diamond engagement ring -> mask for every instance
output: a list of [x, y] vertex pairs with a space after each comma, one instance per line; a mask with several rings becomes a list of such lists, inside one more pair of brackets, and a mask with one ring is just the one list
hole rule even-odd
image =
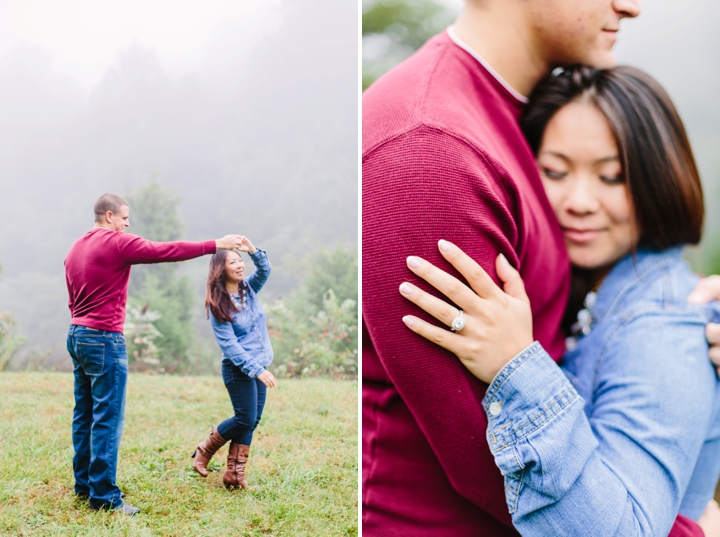
[[462, 330], [465, 326], [465, 321], [462, 310], [459, 310], [460, 312], [458, 316], [454, 318], [451, 324], [451, 330], [454, 332], [458, 332]]

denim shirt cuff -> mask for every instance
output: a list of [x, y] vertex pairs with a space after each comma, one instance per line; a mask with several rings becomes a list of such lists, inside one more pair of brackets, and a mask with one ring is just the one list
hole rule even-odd
[[264, 367], [256, 364], [252, 364], [252, 366], [248, 367], [246, 374], [252, 378], [257, 378], [258, 375], [262, 373], [265, 369]]
[[259, 248], [258, 249], [257, 247], [256, 252], [249, 254], [249, 255], [253, 261], [261, 259], [267, 259], [267, 255], [266, 251]]
[[[517, 355], [500, 370], [489, 386], [482, 403], [488, 417], [487, 438], [489, 446], [497, 460], [500, 452], [545, 426], [566, 407], [580, 396], [560, 368], [549, 356], [540, 344], [536, 341]], [[522, 465], [518, 460], [516, 470], [521, 469]]]
[[238, 366], [245, 374], [252, 378], [256, 378], [265, 368], [252, 359], [242, 359], [250, 357], [246, 354], [243, 358], [239, 358], [236, 360], [231, 359], [234, 365]]

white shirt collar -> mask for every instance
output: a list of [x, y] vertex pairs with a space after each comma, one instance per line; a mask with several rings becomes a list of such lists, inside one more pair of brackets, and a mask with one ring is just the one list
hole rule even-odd
[[454, 31], [454, 26], [450, 25], [446, 31], [450, 38], [454, 43], [467, 52], [481, 64], [493, 77], [517, 99], [523, 103], [528, 103], [528, 98], [519, 93], [492, 68], [486, 61], [466, 44], [458, 38]]

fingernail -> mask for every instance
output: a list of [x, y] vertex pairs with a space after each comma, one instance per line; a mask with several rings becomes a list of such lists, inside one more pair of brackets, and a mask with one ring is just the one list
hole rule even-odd
[[449, 252], [451, 248], [451, 247], [450, 243], [442, 239], [438, 241], [438, 243], [439, 249], [444, 252]]
[[412, 327], [414, 323], [414, 320], [409, 316], [404, 316], [402, 319], [405, 324], [409, 327]]
[[418, 268], [420, 265], [420, 259], [414, 256], [409, 256], [406, 261], [407, 261], [407, 265], [411, 268]]
[[407, 283], [402, 283], [400, 286], [400, 290], [401, 294], [405, 295], [409, 295], [408, 296], [412, 294], [412, 287]]
[[506, 257], [501, 253], [498, 256], [498, 257], [503, 265], [508, 266], [510, 265]]

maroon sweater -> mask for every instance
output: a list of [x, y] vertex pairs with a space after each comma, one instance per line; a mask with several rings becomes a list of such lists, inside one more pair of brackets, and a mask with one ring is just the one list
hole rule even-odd
[[477, 60], [442, 33], [369, 88], [363, 96], [363, 352], [362, 356], [363, 396], [362, 450], [363, 456], [363, 535], [368, 536], [516, 536], [506, 505], [501, 475], [484, 439], [487, 422], [481, 403], [487, 386], [469, 373], [455, 356], [409, 331], [400, 320], [405, 313], [430, 318], [398, 294], [400, 282], [409, 281], [428, 291], [432, 290], [406, 268], [405, 257], [416, 254], [460, 277], [437, 252], [438, 239], [452, 240], [476, 260], [497, 281], [493, 262], [501, 251], [522, 275], [533, 309], [534, 336], [558, 360], [565, 348], [560, 326], [569, 288], [569, 264], [560, 229], [544, 193], [533, 156], [516, 122], [523, 104]]
[[183, 241], [160, 243], [149, 241], [135, 235], [102, 228], [94, 228], [76, 241], [69, 251], [65, 261], [66, 278], [72, 319], [70, 323], [95, 329], [123, 333], [129, 279], [132, 265], [186, 260], [216, 252], [215, 240], [200, 242], [187, 242]]

